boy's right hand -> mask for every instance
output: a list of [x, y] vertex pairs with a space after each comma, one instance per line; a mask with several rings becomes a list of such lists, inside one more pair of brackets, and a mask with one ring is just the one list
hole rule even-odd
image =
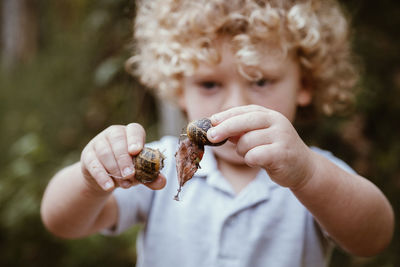
[[[143, 148], [145, 141], [145, 130], [140, 124], [134, 123], [126, 125], [115, 125], [107, 128], [91, 140], [83, 150], [81, 156], [81, 167], [83, 175], [89, 186], [96, 190], [107, 191], [111, 191], [117, 186], [128, 188], [139, 183], [134, 177], [135, 173], [132, 157], [138, 154]], [[153, 183], [146, 183], [145, 185], [154, 190], [162, 189], [166, 185], [166, 180], [164, 176], [160, 174], [158, 178]]]

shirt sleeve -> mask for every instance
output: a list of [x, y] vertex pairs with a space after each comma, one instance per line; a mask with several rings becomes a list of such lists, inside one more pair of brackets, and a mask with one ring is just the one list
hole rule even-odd
[[346, 163], [340, 159], [336, 157], [329, 151], [325, 150], [315, 147], [311, 147], [312, 150], [323, 156], [339, 167], [348, 172], [351, 173], [355, 174], [356, 172]]
[[129, 228], [135, 224], [143, 222], [147, 219], [147, 215], [150, 208], [152, 196], [155, 193], [150, 189], [142, 185], [138, 185], [128, 189], [118, 188], [114, 191], [113, 195], [117, 201], [118, 211], [118, 218], [117, 223], [114, 227], [102, 230], [101, 233], [105, 235], [117, 235], [121, 233]]
[[[101, 233], [105, 235], [118, 235], [132, 226], [136, 224], [146, 222], [148, 215], [150, 212], [153, 198], [156, 192], [141, 184], [127, 189], [119, 188], [115, 189], [113, 193], [117, 203], [118, 209], [118, 221], [114, 227], [102, 230]], [[160, 150], [166, 157], [164, 161], [165, 166], [161, 172], [165, 174], [168, 173], [169, 169], [175, 167], [171, 164], [176, 149], [177, 141], [177, 137], [165, 136], [161, 140], [146, 144], [146, 146]]]

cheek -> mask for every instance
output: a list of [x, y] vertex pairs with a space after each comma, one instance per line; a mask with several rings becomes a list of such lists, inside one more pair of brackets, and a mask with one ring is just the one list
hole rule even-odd
[[268, 109], [270, 109], [278, 112], [282, 114], [286, 117], [291, 121], [294, 119], [297, 107], [295, 96], [292, 94], [283, 94], [278, 93], [274, 94], [271, 94], [267, 96], [263, 97], [264, 96], [253, 97], [252, 104], [254, 104], [262, 106]]
[[219, 105], [217, 97], [205, 97], [199, 94], [194, 93], [190, 91], [187, 91], [180, 101], [180, 106], [187, 115], [187, 120], [192, 120], [207, 117], [209, 117], [215, 113], [219, 112]]
[[191, 97], [189, 96], [185, 98], [184, 110], [187, 115], [189, 121], [205, 117], [208, 117], [212, 115], [212, 112], [207, 109], [209, 109], [209, 105], [200, 104], [202, 101], [195, 97]]
[[291, 98], [285, 98], [287, 99], [282, 99], [277, 102], [275, 109], [275, 110], [279, 112], [286, 117], [289, 121], [293, 122], [295, 118], [297, 107], [297, 105], [295, 101], [290, 99]]

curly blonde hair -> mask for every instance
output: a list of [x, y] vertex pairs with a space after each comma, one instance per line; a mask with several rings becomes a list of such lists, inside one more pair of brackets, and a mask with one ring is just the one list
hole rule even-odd
[[[201, 61], [218, 63], [220, 57], [213, 44], [216, 39], [222, 36], [229, 36], [235, 49], [235, 55], [242, 66], [255, 67], [260, 66], [259, 55], [272, 46], [278, 48], [281, 55], [294, 54], [300, 65], [304, 80], [313, 88], [313, 106], [322, 113], [331, 114], [347, 107], [354, 97], [354, 87], [357, 81], [357, 72], [350, 51], [349, 30], [348, 21], [339, 4], [333, 0], [168, 0], [143, 0], [138, 2], [137, 11], [134, 28], [135, 53], [127, 62], [127, 71], [138, 76], [143, 84], [153, 89], [163, 97], [174, 98], [181, 88], [181, 78], [192, 73]], [[241, 74], [246, 75], [242, 68]]]

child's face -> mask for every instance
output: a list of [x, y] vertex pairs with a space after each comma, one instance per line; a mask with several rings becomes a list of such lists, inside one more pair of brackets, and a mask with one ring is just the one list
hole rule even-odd
[[[193, 75], [183, 78], [183, 92], [179, 99], [179, 103], [181, 107], [186, 113], [189, 120], [198, 119], [204, 117], [209, 117], [213, 114], [226, 110], [233, 107], [252, 104], [259, 105], [280, 112], [293, 122], [296, 112], [297, 105], [305, 106], [311, 102], [311, 91], [307, 88], [303, 88], [301, 80], [300, 69], [298, 63], [289, 56], [283, 59], [278, 56], [268, 55], [264, 55], [261, 61], [263, 65], [259, 67], [264, 77], [256, 82], [250, 81], [238, 73], [238, 65], [232, 52], [230, 44], [226, 41], [220, 41], [218, 45], [222, 57], [219, 65], [211, 65], [204, 63], [200, 64]], [[235, 152], [235, 147], [232, 143], [228, 142], [224, 146], [216, 148], [215, 151], [220, 156], [226, 156], [238, 163], [244, 162]]]

